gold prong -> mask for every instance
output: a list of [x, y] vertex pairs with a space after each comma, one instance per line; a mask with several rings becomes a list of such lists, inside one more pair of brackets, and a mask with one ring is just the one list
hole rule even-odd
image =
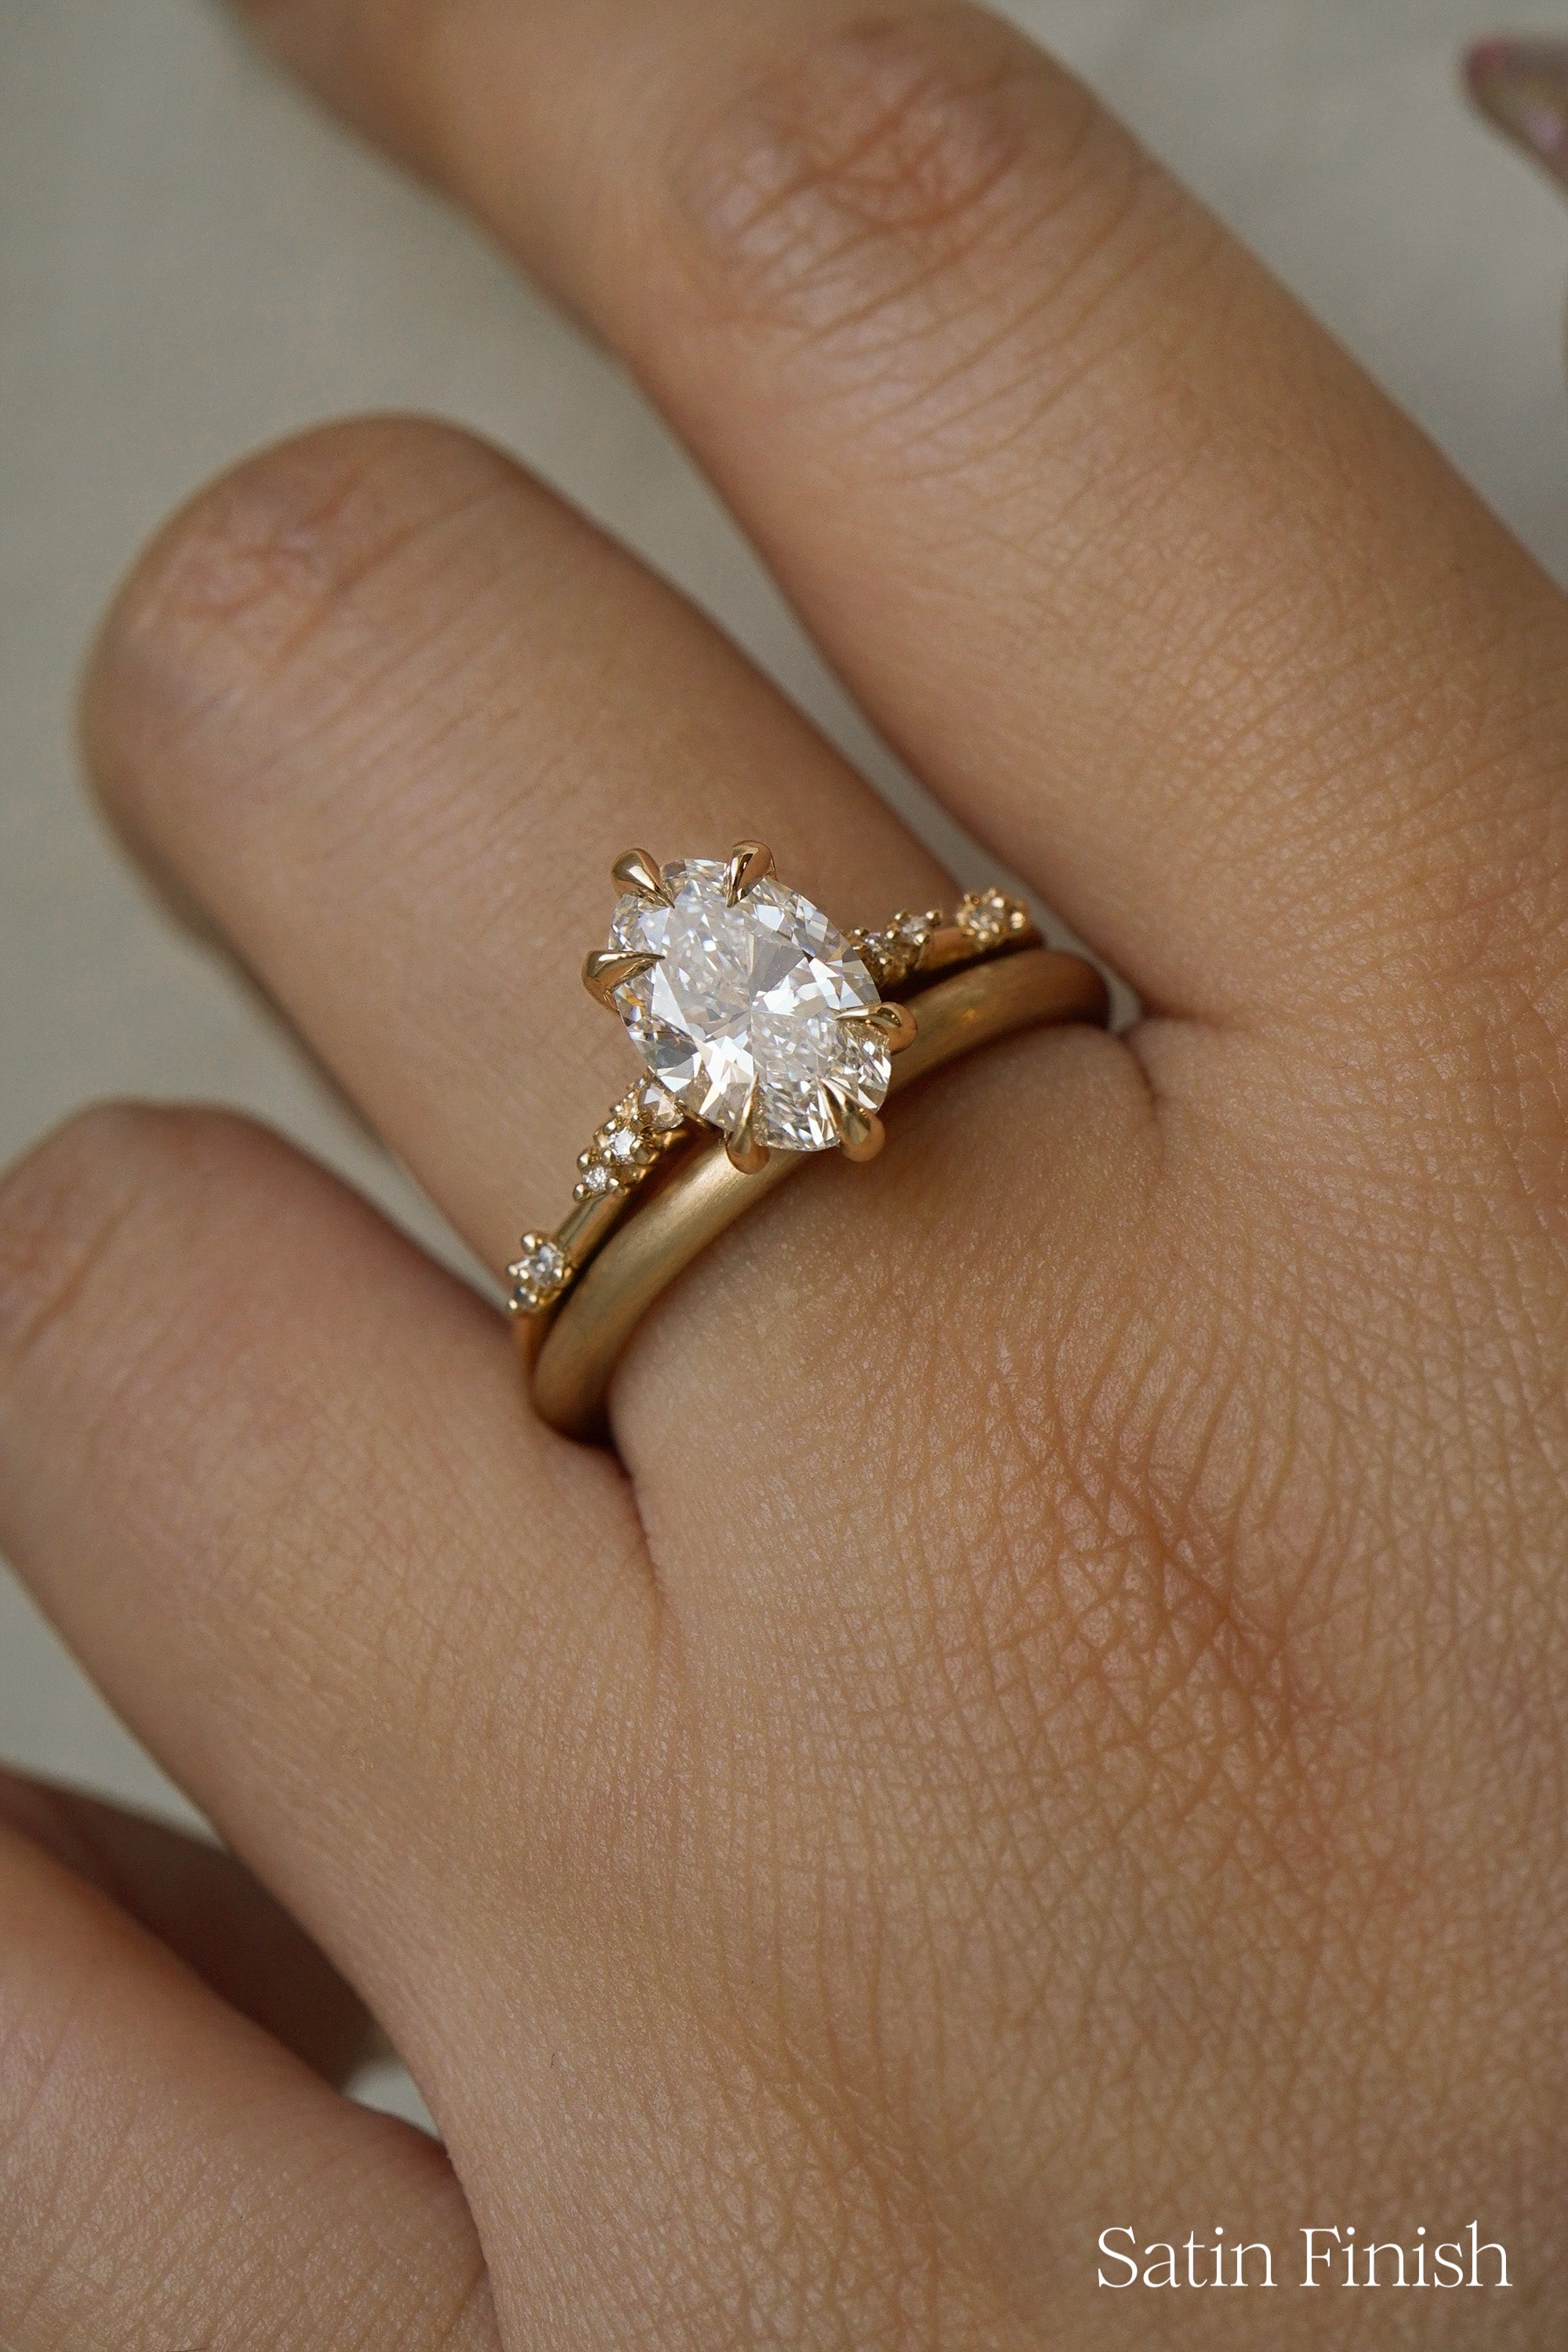
[[619, 887], [647, 902], [668, 906], [673, 903], [672, 895], [663, 879], [658, 862], [641, 848], [634, 847], [620, 855], [611, 868], [612, 878]]
[[731, 1162], [742, 1174], [759, 1174], [768, 1162], [770, 1152], [760, 1133], [760, 1105], [757, 1087], [753, 1084], [740, 1120], [726, 1138], [726, 1152]]
[[912, 1010], [900, 1003], [884, 1002], [868, 1011], [858, 1010], [838, 1015], [844, 1026], [862, 1025], [877, 1034], [890, 1054], [898, 1054], [915, 1043], [919, 1034], [918, 1018]]
[[616, 990], [663, 960], [658, 955], [646, 952], [628, 953], [613, 950], [593, 950], [586, 956], [583, 968], [583, 982], [595, 1001], [609, 1009], [615, 1010], [614, 996]]
[[731, 908], [749, 891], [773, 871], [773, 854], [766, 845], [756, 842], [742, 842], [734, 845], [727, 861], [725, 871], [725, 888], [727, 902]]
[[885, 1130], [880, 1118], [861, 1109], [839, 1088], [825, 1080], [820, 1088], [845, 1158], [860, 1164], [876, 1159], [885, 1143]]

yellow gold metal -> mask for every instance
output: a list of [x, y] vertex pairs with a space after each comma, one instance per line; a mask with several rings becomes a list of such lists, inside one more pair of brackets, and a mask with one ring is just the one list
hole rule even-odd
[[614, 997], [616, 990], [662, 961], [658, 956], [645, 952], [626, 953], [601, 950], [591, 951], [584, 960], [583, 970], [584, 984], [595, 1001], [608, 1009], [615, 1010]]
[[914, 1044], [919, 1033], [919, 1025], [915, 1014], [906, 1004], [884, 1002], [868, 1012], [858, 1011], [840, 1014], [838, 1018], [847, 1026], [864, 1026], [877, 1036], [889, 1054], [898, 1054]]
[[766, 1167], [771, 1152], [758, 1131], [759, 1095], [757, 1087], [753, 1084], [741, 1120], [726, 1138], [725, 1148], [730, 1164], [744, 1176], [754, 1176]]
[[742, 842], [733, 847], [726, 863], [724, 881], [727, 903], [733, 908], [747, 892], [773, 871], [773, 854], [766, 845], [755, 842]]
[[663, 879], [658, 862], [641, 848], [633, 847], [617, 857], [611, 869], [612, 878], [622, 890], [631, 893], [647, 901], [670, 906], [673, 902], [672, 895]]
[[880, 1153], [885, 1142], [885, 1129], [879, 1118], [862, 1109], [837, 1087], [824, 1081], [820, 1091], [845, 1158], [858, 1164], [871, 1161]]
[[944, 923], [932, 931], [925, 941], [921, 953], [919, 969], [922, 973], [943, 970], [957, 964], [973, 961], [979, 950], [972, 935], [955, 923]]
[[556, 1242], [574, 1264], [580, 1264], [591, 1256], [628, 1205], [625, 1196], [606, 1195], [575, 1203], [556, 1231]]
[[882, 930], [853, 929], [846, 936], [884, 996], [914, 979], [984, 957], [1043, 944], [1025, 903], [994, 887], [966, 895], [951, 919], [938, 908], [917, 913], [900, 909]]
[[[773, 1150], [757, 1174], [742, 1175], [729, 1157], [725, 1139], [713, 1135], [671, 1162], [668, 1176], [642, 1192], [634, 1210], [592, 1251], [586, 1233], [571, 1253], [582, 1268], [563, 1298], [517, 1320], [518, 1338], [532, 1368], [533, 1405], [547, 1423], [565, 1434], [588, 1438], [602, 1432], [605, 1392], [616, 1364], [640, 1320], [665, 1289], [721, 1232], [816, 1155]], [[1101, 976], [1080, 957], [1009, 942], [1005, 951], [923, 988], [914, 1001], [920, 1034], [893, 1065], [890, 1095], [990, 1041], [1046, 1024], [1107, 1022], [1108, 996]]]

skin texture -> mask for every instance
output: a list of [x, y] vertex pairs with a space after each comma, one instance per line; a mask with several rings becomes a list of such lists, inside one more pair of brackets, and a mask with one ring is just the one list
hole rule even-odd
[[[1568, 607], [1404, 418], [1063, 73], [993, 20], [965, 9], [787, 0], [274, 0], [257, 28], [329, 101], [470, 205], [639, 374], [702, 459], [873, 716], [962, 817], [1143, 990], [1136, 1030], [1016, 1040], [910, 1096], [873, 1168], [824, 1162], [726, 1235], [649, 1317], [615, 1384], [613, 1454], [568, 1446], [528, 1421], [500, 1319], [284, 1144], [214, 1112], [99, 1111], [42, 1146], [0, 1192], [0, 1540], [96, 1676], [317, 1950], [280, 1944], [266, 2016], [212, 1951], [217, 1897], [132, 1908], [193, 1971], [22, 1833], [0, 1841], [0, 2335], [5, 2352], [371, 2343], [405, 2347], [1051, 2347], [1558, 2344], [1568, 1979], [1565, 1262]], [[114, 823], [242, 961], [477, 1249], [498, 1265], [624, 1079], [624, 1044], [576, 986], [618, 847], [703, 853], [751, 835], [846, 923], [942, 895], [923, 852], [709, 625], [498, 454], [432, 424], [373, 419], [269, 451], [200, 498], [147, 555], [109, 620], [86, 689], [89, 762]], [[1473, 2219], [1510, 2251], [1509, 2294], [1205, 2294], [1097, 2288], [1097, 2235], [1453, 2238]], [[325, 1956], [410, 2060], [447, 2152], [346, 2106], [294, 2055]]]

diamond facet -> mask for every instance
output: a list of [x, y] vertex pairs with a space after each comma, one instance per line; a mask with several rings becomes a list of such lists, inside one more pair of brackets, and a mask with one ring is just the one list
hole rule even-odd
[[799, 1151], [829, 1149], [839, 1140], [824, 1086], [830, 1086], [868, 1116], [881, 1107], [891, 1070], [886, 1045], [862, 1024], [839, 1019], [874, 1008], [879, 995], [864, 962], [819, 910], [769, 875], [729, 906], [722, 862], [700, 860], [671, 863], [662, 869], [669, 907], [628, 895], [617, 905], [610, 941], [616, 951], [656, 955], [660, 961], [615, 991], [614, 1003], [654, 1076], [687, 1112], [731, 1133], [739, 1124], [755, 1084], [760, 1137], [770, 1147]]
[[683, 1125], [684, 1114], [681, 1107], [657, 1080], [650, 1077], [640, 1084], [637, 1097], [639, 1110], [646, 1127], [657, 1135], [669, 1133]]

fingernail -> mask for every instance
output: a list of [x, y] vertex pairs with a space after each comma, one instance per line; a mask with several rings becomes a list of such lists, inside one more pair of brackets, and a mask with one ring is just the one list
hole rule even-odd
[[1568, 39], [1492, 37], [1476, 44], [1465, 59], [1466, 80], [1477, 103], [1494, 123], [1539, 161], [1560, 184], [1568, 188]]

